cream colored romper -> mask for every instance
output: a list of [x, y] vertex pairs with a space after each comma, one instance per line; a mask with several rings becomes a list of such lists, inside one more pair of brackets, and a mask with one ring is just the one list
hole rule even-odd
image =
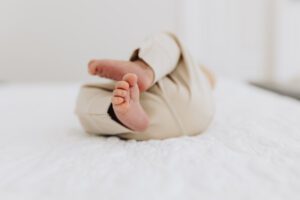
[[139, 140], [162, 139], [187, 135], [197, 135], [204, 131], [209, 125], [212, 120], [214, 113], [214, 105], [211, 86], [203, 73], [193, 60], [184, 46], [174, 34], [168, 33], [161, 33], [146, 40], [142, 44], [132, 55], [131, 60], [142, 59], [153, 69], [155, 75], [155, 79], [151, 88], [141, 94], [141, 103], [146, 112], [149, 116], [150, 122], [148, 129], [142, 132], [135, 132], [125, 127], [112, 119], [108, 113], [108, 109], [111, 104], [112, 91], [116, 82], [112, 81], [105, 83], [87, 84], [82, 86], [77, 102], [76, 112], [83, 127], [89, 133], [99, 135], [115, 135], [122, 138]]

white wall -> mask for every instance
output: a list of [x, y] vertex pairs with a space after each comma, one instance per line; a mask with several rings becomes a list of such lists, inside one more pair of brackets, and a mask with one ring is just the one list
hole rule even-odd
[[199, 61], [206, 64], [215, 70], [217, 74], [237, 79], [248, 80], [285, 81], [296, 75], [300, 80], [300, 0], [206, 0], [186, 0], [185, 13], [184, 33], [186, 40], [194, 55]]
[[185, 40], [198, 62], [203, 63], [214, 69], [217, 74], [237, 79], [248, 80], [264, 79], [271, 80], [275, 77], [279, 79], [286, 79], [295, 74], [300, 74], [300, 53], [300, 0], [162, 0], [91, 0], [87, 1], [83, 0], [25, 0], [0, 0], [0, 80], [17, 81], [72, 81], [85, 80], [89, 78], [86, 72], [86, 65], [90, 58], [106, 58], [127, 59], [132, 49], [146, 36], [162, 30], [169, 30], [179, 33]]
[[295, 79], [300, 79], [300, 0], [277, 0], [277, 14], [276, 19], [277, 23], [276, 32], [276, 52], [275, 60], [277, 73], [276, 76], [277, 80], [284, 82], [289, 81]]
[[186, 34], [187, 42], [195, 56], [201, 62], [211, 67], [219, 74], [238, 79], [249, 79], [260, 76], [263, 72], [263, 68], [267, 62], [265, 59], [266, 41], [267, 11], [266, 13], [268, 0], [211, 0], [189, 0], [189, 4], [186, 8], [186, 17], [189, 22], [186, 26]]
[[86, 66], [89, 59], [94, 58], [110, 58], [127, 59], [132, 49], [145, 37], [150, 34], [163, 30], [177, 31], [177, 1], [169, 0], [121, 0], [47, 0], [43, 1], [39, 0], [0, 0], [0, 80], [17, 81], [67, 81], [87, 79]]

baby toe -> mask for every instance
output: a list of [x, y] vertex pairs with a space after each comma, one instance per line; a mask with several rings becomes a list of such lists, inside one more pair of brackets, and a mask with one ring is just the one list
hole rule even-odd
[[116, 89], [120, 89], [127, 90], [129, 89], [129, 85], [128, 82], [124, 81], [118, 81], [115, 86]]
[[117, 97], [126, 97], [128, 94], [127, 90], [120, 89], [116, 89], [113, 91], [113, 95]]
[[136, 83], [137, 85], [137, 82], [138, 78], [136, 74], [130, 73], [127, 74], [123, 76], [123, 80], [127, 82], [131, 87], [135, 85]]
[[97, 72], [97, 68], [95, 64], [96, 62], [96, 60], [91, 60], [88, 64], [88, 70], [90, 74], [95, 75]]
[[125, 101], [124, 98], [120, 97], [113, 96], [112, 99], [112, 103], [113, 105], [117, 105], [123, 103]]

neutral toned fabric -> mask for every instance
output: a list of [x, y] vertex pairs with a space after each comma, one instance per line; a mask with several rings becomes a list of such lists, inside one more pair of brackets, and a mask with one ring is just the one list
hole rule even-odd
[[295, 100], [258, 89], [245, 83], [219, 78], [217, 86], [214, 92], [217, 111], [212, 124], [203, 134], [193, 137], [182, 137], [159, 141], [155, 140], [141, 142], [121, 140], [115, 137], [97, 137], [85, 134], [74, 115], [74, 100], [78, 94], [79, 84], [39, 83], [0, 84], [0, 200], [170, 200], [298, 200], [300, 196], [300, 102]]
[[82, 87], [78, 98], [76, 111], [83, 127], [88, 133], [103, 135], [117, 135], [123, 138], [142, 140], [155, 139], [162, 139], [186, 135], [196, 135], [202, 132], [209, 126], [214, 114], [214, 104], [212, 96], [212, 90], [207, 79], [199, 67], [195, 63], [184, 46], [175, 35], [168, 33], [160, 33], [144, 41], [138, 49], [134, 51], [131, 60], [142, 59], [154, 70], [155, 80], [152, 87], [141, 95], [141, 103], [150, 118], [150, 124], [148, 129], [143, 132], [135, 132], [125, 127], [110, 118], [107, 112], [111, 102], [112, 91], [114, 87], [114, 82], [94, 84], [87, 84]]

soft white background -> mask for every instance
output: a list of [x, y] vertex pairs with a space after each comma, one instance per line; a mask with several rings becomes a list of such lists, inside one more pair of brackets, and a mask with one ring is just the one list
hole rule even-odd
[[164, 29], [173, 31], [176, 27], [177, 14], [176, 16], [176, 1], [170, 0], [155, 0], [151, 1], [141, 0], [68, 0], [48, 0], [44, 1], [38, 0], [0, 0], [0, 29], [0, 79], [9, 80], [80, 80], [86, 77], [86, 65], [90, 58], [114, 58], [127, 59], [132, 49], [146, 36]]
[[200, 61], [212, 67], [217, 73], [234, 78], [245, 80], [252, 80], [263, 79], [269, 81], [277, 80], [280, 81], [286, 81], [292, 78], [300, 76], [300, 59], [299, 55], [300, 49], [300, 0], [212, 0], [208, 1], [204, 0], [191, 0], [186, 5], [185, 10], [186, 16], [185, 25], [187, 32], [188, 43], [196, 57]]
[[296, 0], [167, 0], [118, 0], [92, 0], [88, 1], [80, 0], [48, 0], [44, 1], [36, 0], [0, 0], [0, 80], [13, 81], [77, 81], [89, 79], [86, 70], [86, 65], [90, 58], [106, 58], [127, 59], [132, 49], [145, 37], [162, 30], [174, 31], [183, 37], [197, 60], [213, 68], [217, 74], [243, 80], [263, 79], [271, 79], [275, 77], [282, 79], [286, 79], [300, 72], [300, 59], [298, 55], [300, 51], [300, 3]]

